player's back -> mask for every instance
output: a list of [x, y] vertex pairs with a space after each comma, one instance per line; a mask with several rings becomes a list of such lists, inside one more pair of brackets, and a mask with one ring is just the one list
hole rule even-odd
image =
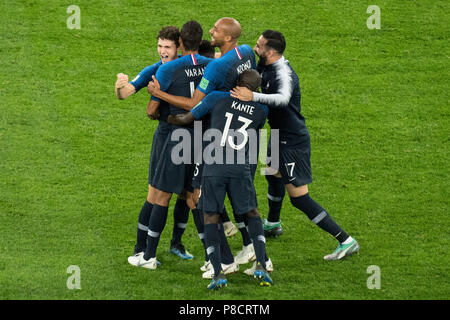
[[239, 74], [248, 69], [256, 69], [256, 62], [253, 50], [247, 45], [241, 45], [231, 50], [218, 59], [212, 61], [205, 70], [205, 73], [198, 88], [202, 92], [206, 95], [213, 91], [228, 91], [235, 87]]
[[[196, 87], [200, 82], [203, 76], [205, 68], [212, 59], [201, 56], [198, 54], [189, 54], [166, 64], [160, 67], [157, 73], [157, 78], [161, 86], [161, 90], [176, 96], [192, 97], [194, 91]], [[177, 107], [170, 105], [170, 113], [173, 114], [186, 113], [187, 111]]]
[[263, 94], [274, 94], [278, 93], [286, 87], [289, 88], [291, 96], [288, 105], [284, 107], [274, 106], [268, 103], [269, 110], [268, 121], [272, 129], [278, 129], [280, 133], [280, 141], [281, 147], [285, 146], [289, 147], [300, 146], [305, 143], [309, 143], [309, 134], [305, 123], [305, 119], [301, 113], [301, 95], [298, 76], [288, 61], [283, 58], [271, 65], [262, 67], [258, 65], [258, 69], [262, 76], [262, 83], [261, 88]]
[[[207, 158], [209, 150], [205, 149], [204, 154], [205, 168], [204, 166], [203, 176], [219, 176], [241, 178], [245, 176], [251, 175], [251, 165], [257, 164], [258, 142], [259, 129], [263, 128], [268, 112], [268, 108], [264, 105], [254, 102], [244, 102], [230, 96], [230, 92], [213, 92], [204, 99], [210, 100], [209, 104], [215, 104], [211, 111], [210, 127], [212, 131], [210, 132], [217, 140], [220, 136], [220, 141], [214, 141], [214, 151], [210, 152], [212, 156], [209, 162]], [[207, 131], [205, 138], [209, 136]]]

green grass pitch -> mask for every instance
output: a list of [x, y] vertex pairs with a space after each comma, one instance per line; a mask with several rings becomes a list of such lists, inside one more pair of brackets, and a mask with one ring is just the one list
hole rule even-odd
[[[449, 128], [449, 1], [294, 1], [242, 0], [225, 2], [200, 0], [191, 3], [177, 0], [165, 2], [137, 0], [79, 1], [8, 0], [0, 2], [0, 158], [0, 299], [383, 299], [448, 299], [450, 295], [449, 260]], [[224, 16], [234, 16], [242, 24], [243, 32], [239, 43], [253, 46], [261, 32], [268, 28], [283, 31], [287, 41], [286, 57], [300, 76], [302, 95], [302, 110], [311, 134], [313, 178], [309, 193], [361, 244], [360, 254], [343, 261], [325, 262], [322, 257], [335, 249], [336, 241], [315, 226], [285, 198], [281, 219], [286, 233], [278, 239], [267, 239], [267, 250], [275, 266], [273, 288], [261, 288], [242, 272], [228, 277], [229, 287], [218, 292], [208, 292], [199, 268], [203, 262], [203, 251], [191, 216], [184, 237], [185, 246], [196, 256], [193, 261], [182, 261], [168, 252], [173, 218], [173, 200], [157, 254], [162, 266], [155, 271], [132, 267], [126, 262], [134, 246], [138, 213], [147, 194], [147, 174], [152, 135], [157, 123], [148, 119], [145, 112], [148, 96], [144, 91], [124, 101], [117, 100], [113, 92], [116, 74], [123, 71], [132, 78], [144, 67], [157, 61], [155, 36], [161, 27], [169, 24], [179, 26], [193, 18], [204, 26], [205, 38], [209, 39], [208, 31], [217, 19]], [[255, 182], [261, 215], [267, 217], [267, 185], [264, 177], [257, 175]], [[67, 6], [77, 4], [81, 11], [81, 29], [67, 29]], [[381, 11], [381, 29], [368, 29], [366, 7], [377, 4]], [[80, 267], [81, 290], [69, 290], [66, 285], [70, 264]], [[380, 268], [380, 289], [367, 289], [368, 269], [373, 264]], [[233, 253], [241, 249], [240, 234], [230, 240]]]

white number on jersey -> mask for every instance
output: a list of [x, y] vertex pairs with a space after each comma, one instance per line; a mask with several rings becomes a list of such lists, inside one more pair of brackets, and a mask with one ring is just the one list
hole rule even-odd
[[220, 145], [224, 147], [228, 136], [228, 145], [229, 144], [233, 149], [237, 150], [241, 150], [246, 144], [248, 140], [248, 134], [246, 130], [248, 127], [252, 122], [253, 121], [244, 117], [240, 116], [238, 118], [239, 121], [245, 123], [236, 131], [243, 135], [243, 141], [239, 145], [235, 145], [233, 139], [233, 137], [228, 135], [228, 133], [231, 123], [233, 117], [232, 113], [227, 112], [225, 113], [226, 121]]

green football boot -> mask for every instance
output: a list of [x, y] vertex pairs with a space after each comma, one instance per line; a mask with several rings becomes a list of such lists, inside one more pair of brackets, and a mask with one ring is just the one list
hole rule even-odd
[[282, 235], [283, 231], [281, 224], [281, 221], [280, 221], [274, 225], [270, 225], [270, 227], [267, 223], [267, 219], [264, 219], [264, 223], [263, 226], [265, 237], [276, 237]]
[[334, 252], [328, 255], [324, 256], [324, 259], [329, 261], [338, 260], [342, 259], [358, 252], [360, 248], [358, 242], [354, 239], [348, 244], [339, 244], [337, 248], [336, 248]]

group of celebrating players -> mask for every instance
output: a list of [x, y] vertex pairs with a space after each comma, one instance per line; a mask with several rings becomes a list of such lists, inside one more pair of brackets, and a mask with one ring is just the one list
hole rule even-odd
[[[160, 264], [156, 258], [158, 242], [166, 223], [169, 204], [173, 193], [177, 195], [174, 211], [174, 223], [170, 251], [184, 259], [193, 259], [192, 255], [184, 248], [181, 239], [191, 211], [200, 238], [205, 250], [205, 262], [201, 268], [204, 278], [212, 279], [207, 289], [218, 289], [228, 284], [225, 275], [239, 271], [239, 265], [254, 261], [253, 266], [244, 272], [253, 276], [264, 286], [274, 285], [271, 275], [273, 265], [266, 252], [266, 236], [278, 236], [282, 234], [280, 218], [281, 207], [286, 190], [294, 207], [305, 213], [311, 221], [336, 238], [339, 243], [335, 251], [325, 256], [325, 260], [338, 260], [360, 251], [358, 243], [341, 228], [320, 205], [309, 196], [308, 184], [312, 182], [310, 159], [310, 140], [304, 117], [300, 113], [300, 90], [298, 76], [283, 55], [286, 45], [284, 36], [279, 31], [267, 30], [262, 33], [253, 49], [247, 45], [237, 45], [242, 30], [239, 22], [232, 18], [220, 18], [210, 30], [211, 42], [203, 39], [203, 30], [199, 23], [192, 20], [185, 23], [180, 30], [173, 26], [163, 27], [157, 36], [160, 61], [145, 68], [131, 81], [122, 73], [118, 74], [115, 89], [118, 99], [124, 99], [146, 87], [151, 96], [147, 109], [148, 118], [160, 121], [153, 135], [148, 178], [149, 189], [147, 198], [139, 214], [137, 240], [133, 255], [128, 258], [129, 264], [155, 270]], [[276, 131], [278, 138], [275, 147], [269, 142], [268, 155], [277, 153], [279, 164], [267, 170], [269, 212], [266, 220], [262, 221], [257, 209], [256, 193], [253, 182], [257, 164], [251, 161], [259, 149], [251, 145], [255, 140], [250, 137], [264, 126], [267, 118], [271, 129], [271, 139]], [[234, 258], [226, 238], [236, 229], [229, 220], [224, 203], [227, 195], [230, 201], [236, 225], [242, 236], [243, 248]], [[190, 141], [182, 152], [183, 163], [174, 162], [173, 155], [179, 151], [180, 132], [184, 132]], [[194, 141], [194, 124], [201, 120], [202, 142]], [[204, 160], [208, 153], [213, 160], [233, 158], [231, 162]], [[259, 59], [256, 65], [255, 52]], [[214, 52], [217, 46], [221, 52]]]

